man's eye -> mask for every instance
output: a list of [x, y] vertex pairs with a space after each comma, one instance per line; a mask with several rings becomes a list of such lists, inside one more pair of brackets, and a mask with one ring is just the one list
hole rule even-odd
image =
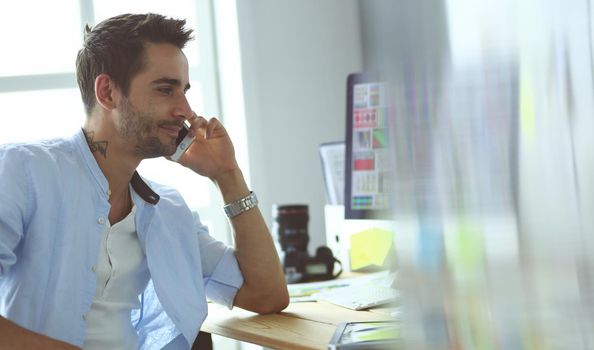
[[173, 92], [172, 88], [168, 87], [160, 87], [159, 86], [158, 91], [165, 94], [169, 94]]

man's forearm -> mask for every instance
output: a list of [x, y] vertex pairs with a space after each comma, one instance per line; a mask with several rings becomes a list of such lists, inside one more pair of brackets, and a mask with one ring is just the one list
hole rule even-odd
[[64, 342], [56, 340], [46, 336], [31, 331], [17, 325], [4, 317], [0, 316], [0, 350], [6, 349], [17, 350], [34, 350], [38, 349], [57, 350], [75, 350], [80, 348]]
[[[237, 304], [238, 306], [262, 313], [275, 312], [282, 310], [288, 303], [288, 295], [283, 272], [271, 235], [259, 209], [254, 208], [230, 219], [234, 230], [236, 256], [238, 260], [244, 279], [244, 285], [248, 286], [239, 290], [238, 298], [249, 305]], [[221, 191], [225, 204], [241, 199], [250, 193], [242, 174], [241, 171], [237, 170], [215, 181]], [[244, 297], [247, 289], [250, 296]]]

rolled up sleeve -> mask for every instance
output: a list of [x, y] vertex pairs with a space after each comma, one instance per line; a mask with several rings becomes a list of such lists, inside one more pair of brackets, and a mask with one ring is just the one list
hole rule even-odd
[[232, 309], [234, 300], [238, 290], [243, 284], [244, 280], [233, 249], [209, 235], [207, 227], [201, 223], [199, 216], [195, 211], [193, 214], [198, 234], [202, 264], [203, 274], [203, 278], [207, 299]]
[[23, 161], [17, 152], [10, 152], [6, 149], [0, 147], [0, 275], [5, 274], [11, 266], [15, 264], [17, 260], [15, 249], [23, 237], [26, 224], [25, 220], [28, 204], [28, 187], [27, 183], [30, 177], [22, 163]]

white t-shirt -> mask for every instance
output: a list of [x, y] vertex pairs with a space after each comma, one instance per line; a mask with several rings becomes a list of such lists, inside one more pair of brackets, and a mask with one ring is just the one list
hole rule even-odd
[[131, 310], [140, 308], [139, 295], [145, 289], [150, 277], [145, 256], [141, 247], [135, 228], [135, 206], [126, 218], [112, 226], [107, 223], [101, 237], [99, 256], [97, 263], [94, 267], [97, 279], [96, 290], [91, 309], [86, 316], [87, 326], [85, 340], [83, 348], [88, 350], [101, 349], [123, 350], [132, 349], [138, 349], [138, 335], [131, 322]]

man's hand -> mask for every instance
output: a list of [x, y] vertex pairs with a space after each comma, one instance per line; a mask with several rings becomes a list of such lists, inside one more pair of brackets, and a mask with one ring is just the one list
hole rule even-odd
[[[280, 262], [270, 233], [258, 208], [254, 208], [235, 217], [230, 220], [234, 232], [235, 252], [238, 263], [244, 278], [244, 284], [239, 290], [234, 301], [234, 305], [252, 311], [260, 313], [269, 313], [278, 312], [287, 307], [289, 301], [289, 297]], [[183, 165], [193, 170], [198, 174], [209, 177], [219, 189], [225, 203], [229, 203], [239, 200], [250, 193], [242, 173], [236, 162], [233, 145], [227, 132], [218, 119], [214, 118], [208, 120], [195, 116], [190, 119], [191, 125], [190, 133], [194, 133], [195, 141], [178, 161]]]
[[205, 176], [214, 181], [222, 175], [238, 169], [238, 165], [235, 158], [234, 147], [226, 130], [220, 121], [216, 118], [212, 118], [208, 121], [203, 117], [194, 115], [190, 120], [191, 126], [190, 132], [196, 138], [192, 144], [179, 160], [180, 164], [191, 169], [200, 175]]

